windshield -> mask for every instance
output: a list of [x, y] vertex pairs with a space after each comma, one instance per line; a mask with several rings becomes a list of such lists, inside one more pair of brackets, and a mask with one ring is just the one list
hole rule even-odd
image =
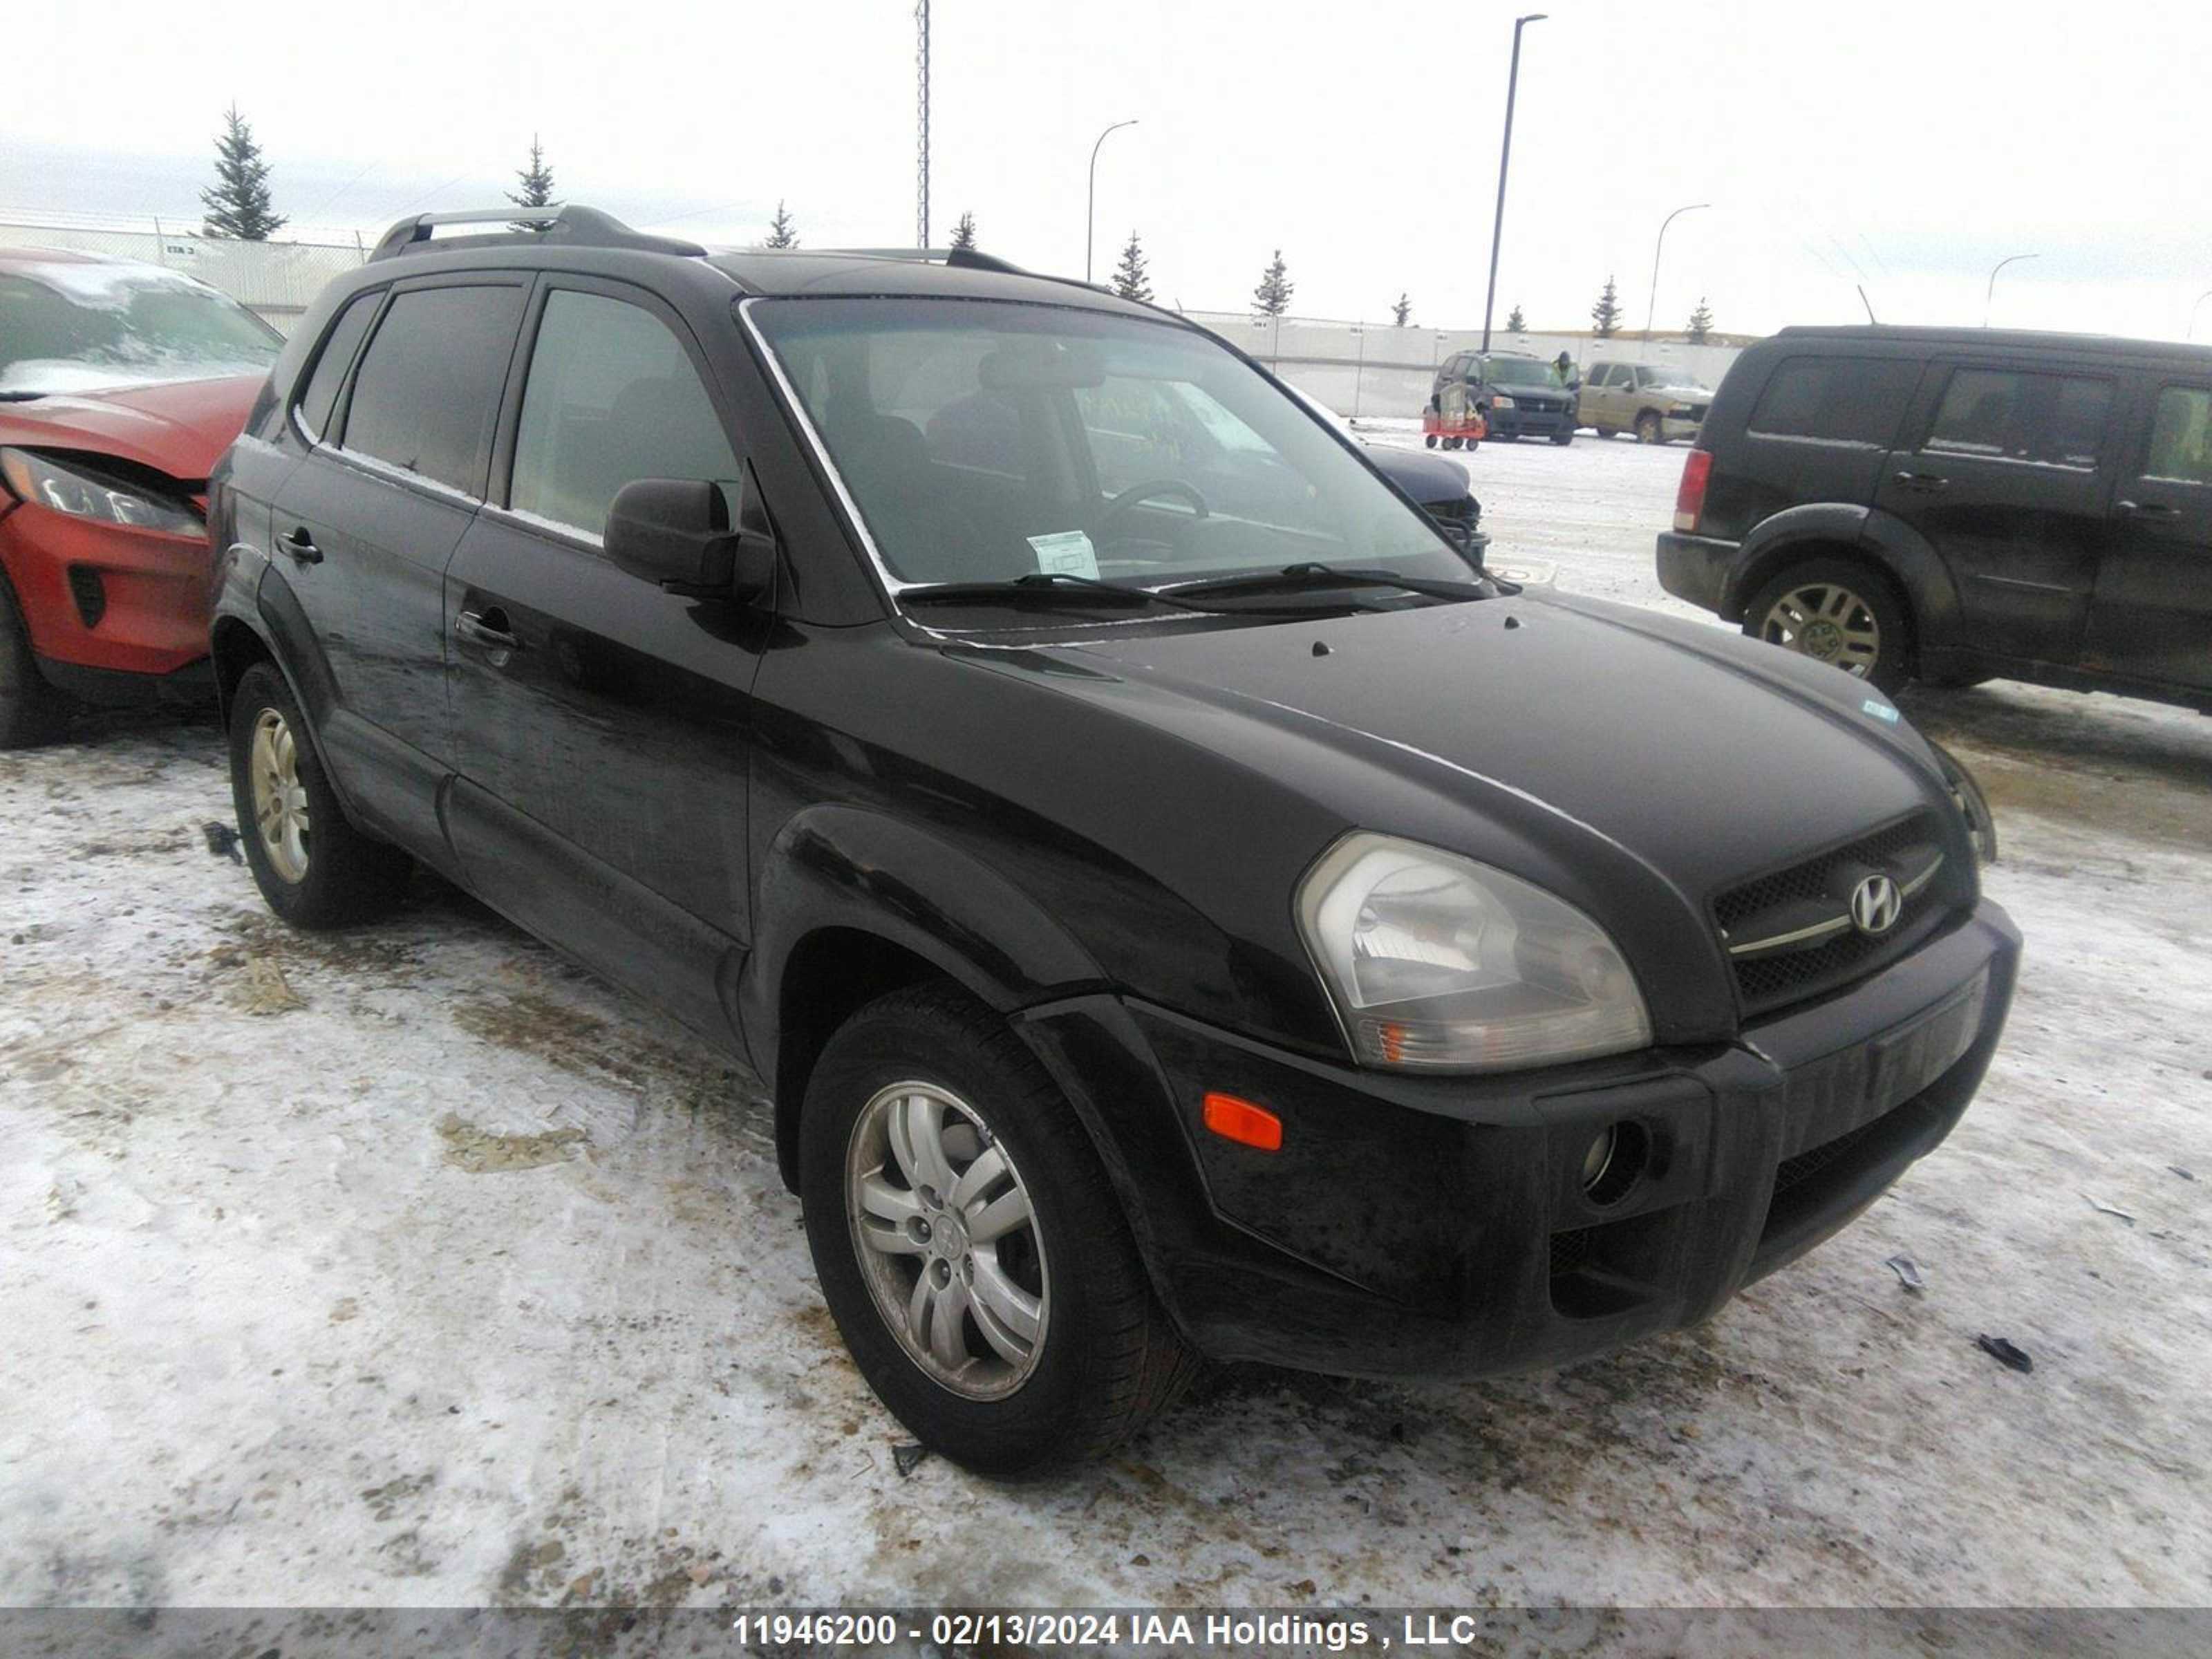
[[1557, 388], [1564, 386], [1554, 366], [1550, 362], [1522, 358], [1498, 357], [1485, 360], [1484, 378], [1486, 384]]
[[1470, 564], [1309, 412], [1214, 340], [1180, 326], [1043, 304], [912, 299], [751, 301], [747, 307], [856, 504], [886, 574], [895, 585], [1007, 581], [1042, 572], [1156, 586], [1318, 562], [1466, 581]]
[[58, 262], [0, 273], [0, 394], [42, 395], [265, 372], [282, 346], [282, 337], [235, 301], [189, 277], [151, 265]]

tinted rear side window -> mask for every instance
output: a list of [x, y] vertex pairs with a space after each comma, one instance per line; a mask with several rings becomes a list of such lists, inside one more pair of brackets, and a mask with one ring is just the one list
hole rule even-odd
[[2212, 393], [2200, 388], [2170, 386], [2160, 391], [2155, 409], [2143, 476], [2162, 480], [2212, 486]]
[[480, 492], [503, 380], [525, 294], [520, 287], [430, 288], [397, 295], [371, 341], [354, 383], [343, 436], [344, 447], [473, 495]]
[[2112, 404], [2112, 382], [2098, 379], [2019, 371], [1960, 368], [1953, 373], [1923, 448], [1926, 451], [2026, 461], [2087, 470], [2096, 466]]
[[302, 421], [310, 434], [319, 440], [328, 432], [330, 418], [344, 375], [383, 296], [382, 289], [357, 296], [345, 307], [326, 337], [299, 407]]
[[1887, 448], [1893, 443], [1901, 416], [1919, 380], [1920, 364], [1905, 360], [1807, 356], [1787, 359], [1774, 370], [1748, 422], [1747, 430], [1759, 435], [1814, 439]]

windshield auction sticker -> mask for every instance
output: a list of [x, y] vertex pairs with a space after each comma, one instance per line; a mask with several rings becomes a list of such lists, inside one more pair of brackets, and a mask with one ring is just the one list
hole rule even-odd
[[1040, 573], [1074, 575], [1093, 580], [1098, 579], [1099, 570], [1096, 551], [1087, 533], [1079, 530], [1035, 536], [1027, 538], [1036, 553]]

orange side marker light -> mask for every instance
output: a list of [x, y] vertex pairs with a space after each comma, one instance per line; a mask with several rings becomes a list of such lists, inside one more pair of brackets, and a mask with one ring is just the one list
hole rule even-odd
[[1206, 1129], [1231, 1141], [1266, 1152], [1279, 1151], [1283, 1138], [1281, 1121], [1273, 1113], [1233, 1095], [1210, 1091], [1203, 1097], [1203, 1121]]

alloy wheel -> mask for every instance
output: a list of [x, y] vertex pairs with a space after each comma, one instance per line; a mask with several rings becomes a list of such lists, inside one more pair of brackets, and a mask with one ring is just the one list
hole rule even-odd
[[859, 1114], [848, 1144], [845, 1176], [847, 1215], [857, 1256], [878, 1313], [911, 1360], [938, 1383], [968, 1400], [989, 1401], [1012, 1395], [1030, 1376], [1044, 1348], [1050, 1310], [1049, 1280], [1032, 1200], [1010, 1155], [973, 1107], [938, 1085], [907, 1080], [879, 1089]]
[[1790, 591], [1771, 605], [1761, 623], [1761, 638], [1842, 668], [1859, 678], [1870, 678], [1882, 651], [1881, 630], [1874, 611], [1862, 597], [1838, 583], [1813, 583]]
[[305, 878], [309, 865], [311, 826], [307, 793], [299, 774], [296, 740], [283, 714], [275, 708], [264, 708], [256, 720], [250, 751], [249, 769], [256, 825], [270, 866], [284, 881], [295, 884]]

